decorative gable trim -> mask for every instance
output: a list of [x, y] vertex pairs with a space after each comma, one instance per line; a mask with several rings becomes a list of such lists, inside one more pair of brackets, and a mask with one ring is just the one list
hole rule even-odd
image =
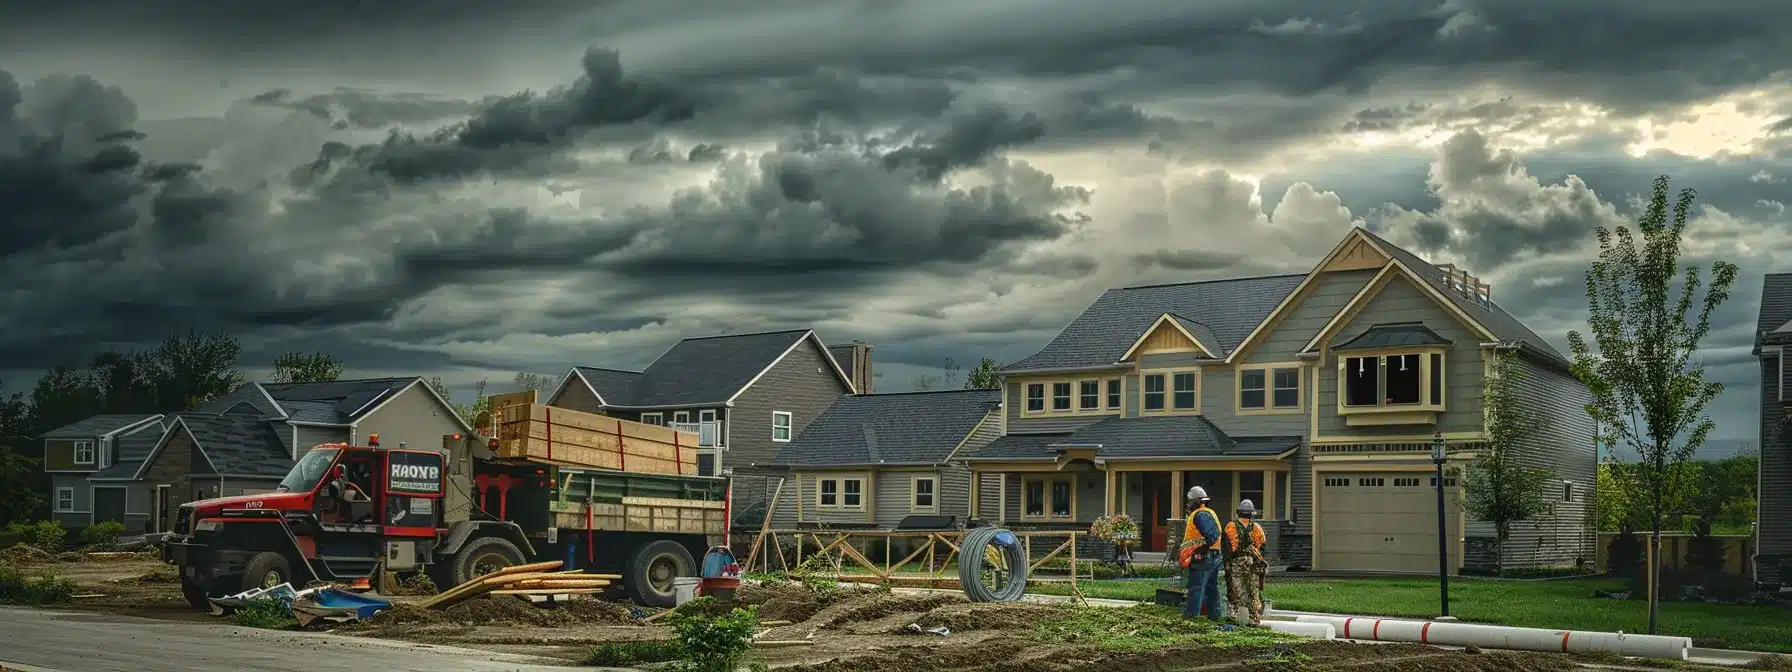
[[563, 392], [576, 379], [590, 391], [602, 407], [608, 404], [580, 371], [578, 366], [571, 368], [554, 391], [545, 401], [549, 405], [556, 403]]
[[806, 343], [813, 343], [820, 351], [823, 357], [850, 394], [857, 394], [855, 386], [813, 330], [808, 330], [782, 353], [765, 367], [725, 401], [725, 405], [732, 406], [738, 398], [786, 358], [798, 347]]
[[1380, 294], [1395, 277], [1400, 277], [1432, 299], [1434, 303], [1456, 318], [1460, 323], [1485, 341], [1497, 341], [1497, 337], [1481, 323], [1465, 313], [1446, 297], [1440, 294], [1413, 271], [1397, 260], [1391, 260], [1345, 304], [1321, 330], [1303, 346], [1302, 352], [1310, 352], [1348, 323], [1374, 298]]
[[386, 405], [415, 388], [419, 387], [423, 388], [466, 434], [473, 434], [473, 428], [465, 419], [461, 417], [451, 404], [432, 387], [424, 383], [424, 378], [418, 377], [413, 379], [411, 383], [396, 392], [385, 395], [382, 401], [354, 419], [349, 425], [352, 437], [360, 422], [373, 416]]
[[1218, 359], [1213, 350], [1180, 325], [1173, 315], [1169, 313], [1164, 313], [1145, 330], [1120, 358], [1121, 362], [1129, 361], [1153, 334], [1167, 324], [1194, 345], [1193, 351], [1200, 351], [1205, 357]]
[[1252, 350], [1279, 322], [1286, 312], [1305, 299], [1312, 288], [1316, 286], [1315, 280], [1348, 250], [1353, 249], [1353, 244], [1367, 244], [1371, 249], [1384, 256], [1389, 256], [1371, 241], [1360, 227], [1353, 227], [1339, 243], [1323, 257], [1292, 291], [1254, 327], [1252, 331], [1230, 352], [1223, 362], [1230, 364], [1242, 361]]

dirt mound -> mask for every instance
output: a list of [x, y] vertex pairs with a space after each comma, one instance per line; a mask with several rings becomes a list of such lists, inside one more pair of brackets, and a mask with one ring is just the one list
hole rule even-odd
[[364, 622], [367, 626], [412, 625], [432, 625], [450, 623], [449, 618], [444, 613], [409, 604], [395, 604]]
[[762, 620], [786, 620], [796, 623], [806, 622], [832, 601], [803, 586], [795, 584], [753, 584], [741, 586], [735, 598], [738, 606], [758, 605], [758, 617]]
[[846, 604], [844, 609], [825, 624], [829, 626], [872, 621], [902, 613], [920, 613], [927, 612], [944, 605], [965, 603], [966, 599], [960, 595], [950, 594], [930, 594], [928, 595], [879, 595], [856, 599]]
[[623, 604], [593, 600], [577, 600], [561, 605], [555, 611], [572, 623], [596, 625], [638, 625], [640, 621], [629, 606]]
[[782, 620], [798, 623], [806, 622], [824, 607], [823, 603], [817, 599], [801, 600], [796, 599], [774, 598], [758, 605], [758, 615], [761, 620]]
[[0, 550], [0, 563], [6, 563], [18, 565], [39, 564], [54, 562], [56, 558], [50, 553], [31, 545], [21, 543]]
[[[1017, 603], [1013, 604], [951, 604], [935, 608], [918, 617], [915, 622], [925, 629], [944, 625], [954, 633], [980, 630], [1011, 631], [1029, 630], [1039, 623], [1048, 620], [1065, 617], [1070, 611], [1060, 606], [1040, 604]], [[913, 634], [904, 624], [895, 634]]]
[[171, 566], [158, 566], [140, 575], [109, 580], [108, 583], [117, 584], [125, 584], [148, 585], [177, 583], [181, 580], [177, 569]]
[[918, 669], [941, 671], [969, 670], [1003, 672], [1062, 672], [1070, 670], [1109, 670], [1094, 660], [1102, 657], [1100, 653], [1092, 650], [1046, 645], [1023, 638], [993, 638], [971, 646], [889, 646], [876, 649], [863, 655], [853, 655], [822, 662], [779, 668], [795, 672], [912, 672]]

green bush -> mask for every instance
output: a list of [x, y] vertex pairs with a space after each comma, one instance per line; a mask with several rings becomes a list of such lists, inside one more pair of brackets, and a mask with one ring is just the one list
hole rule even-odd
[[581, 663], [586, 666], [599, 667], [630, 667], [645, 664], [669, 662], [681, 659], [684, 651], [677, 643], [665, 641], [634, 641], [632, 642], [617, 642], [601, 644], [591, 649]]
[[116, 546], [118, 537], [122, 535], [126, 527], [121, 523], [114, 521], [102, 521], [88, 526], [82, 532], [82, 538], [84, 542], [92, 546], [109, 547]]
[[76, 590], [76, 586], [72, 581], [47, 575], [33, 577], [25, 575], [21, 570], [5, 565], [0, 565], [0, 604], [9, 604], [39, 606], [64, 604], [70, 601]]
[[692, 672], [732, 672], [741, 664], [746, 653], [751, 649], [753, 636], [758, 626], [756, 607], [736, 608], [722, 615], [711, 615], [711, 604], [694, 604], [714, 600], [705, 596], [683, 606], [667, 617], [676, 633], [677, 646], [684, 656], [683, 666]]
[[31, 543], [41, 549], [53, 553], [59, 551], [63, 546], [67, 531], [60, 523], [50, 520], [36, 522], [30, 529], [30, 535]]
[[292, 618], [288, 607], [277, 600], [264, 598], [249, 601], [236, 609], [232, 615], [232, 621], [239, 626], [269, 629], [283, 629], [296, 624], [296, 620]]

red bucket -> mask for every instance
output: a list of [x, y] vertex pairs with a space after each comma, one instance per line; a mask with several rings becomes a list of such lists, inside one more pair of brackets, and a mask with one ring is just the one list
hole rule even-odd
[[697, 593], [701, 596], [710, 596], [720, 602], [726, 603], [734, 601], [740, 582], [739, 578], [727, 577], [706, 577], [699, 580]]

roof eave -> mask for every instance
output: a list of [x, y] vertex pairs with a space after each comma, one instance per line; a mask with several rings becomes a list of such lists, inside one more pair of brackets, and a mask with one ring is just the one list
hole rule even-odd
[[666, 405], [603, 405], [605, 409], [637, 411], [675, 410], [700, 408], [733, 407], [734, 403], [724, 400], [707, 401], [703, 401]]
[[1013, 374], [1028, 375], [1112, 371], [1132, 368], [1131, 364], [1120, 362], [1110, 364], [1078, 366], [1074, 367], [1049, 367], [1026, 369], [1005, 369], [998, 372], [998, 376], [1003, 377]]

